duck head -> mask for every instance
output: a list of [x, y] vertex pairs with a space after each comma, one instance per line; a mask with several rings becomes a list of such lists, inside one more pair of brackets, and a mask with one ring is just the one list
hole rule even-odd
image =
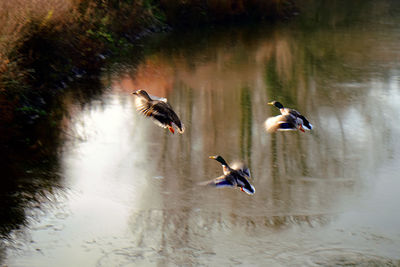
[[227, 162], [221, 157], [223, 156], [217, 155], [215, 156], [209, 156], [210, 159], [214, 159], [219, 162], [223, 165], [228, 166]]
[[268, 105], [271, 105], [277, 107], [279, 109], [285, 108], [284, 107], [280, 102], [276, 101], [271, 101], [273, 102], [269, 102]]
[[142, 97], [148, 100], [151, 100], [150, 96], [148, 94], [145, 90], [138, 90], [132, 93], [133, 94], [137, 96]]

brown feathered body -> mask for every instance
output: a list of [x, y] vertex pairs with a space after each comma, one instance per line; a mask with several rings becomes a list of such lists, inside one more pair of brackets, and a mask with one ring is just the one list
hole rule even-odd
[[174, 125], [178, 130], [178, 132], [182, 134], [184, 131], [184, 127], [180, 120], [178, 116], [174, 111], [171, 106], [166, 99], [154, 99], [150, 97], [148, 93], [144, 90], [138, 90], [133, 93], [136, 96], [135, 103], [137, 111], [146, 116], [151, 118], [160, 126], [164, 128], [168, 128], [174, 134]]

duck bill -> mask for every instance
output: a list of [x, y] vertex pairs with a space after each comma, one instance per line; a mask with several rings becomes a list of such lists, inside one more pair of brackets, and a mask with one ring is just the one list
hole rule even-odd
[[210, 159], [216, 159], [218, 157], [216, 156], [209, 156]]
[[169, 126], [168, 128], [171, 133], [174, 134], [175, 130], [174, 131], [173, 127]]
[[303, 129], [302, 125], [300, 125], [299, 128], [300, 131], [305, 132], [304, 127]]

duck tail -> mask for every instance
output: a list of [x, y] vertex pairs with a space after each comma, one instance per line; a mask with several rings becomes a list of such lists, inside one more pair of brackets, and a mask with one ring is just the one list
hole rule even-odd
[[178, 128], [178, 133], [183, 134], [185, 130], [185, 128], [183, 124], [182, 123], [180, 127], [176, 127]]
[[311, 130], [313, 128], [312, 124], [307, 121], [307, 122], [303, 124], [303, 128], [307, 130]]
[[250, 195], [253, 195], [255, 192], [255, 188], [254, 186], [250, 184], [250, 188], [248, 188], [242, 187], [242, 191]]
[[301, 114], [300, 118], [302, 122], [302, 125], [305, 130], [311, 130], [313, 127], [311, 123], [302, 115]]

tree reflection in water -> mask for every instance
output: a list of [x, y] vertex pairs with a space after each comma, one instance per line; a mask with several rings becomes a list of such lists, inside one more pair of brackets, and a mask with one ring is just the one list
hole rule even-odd
[[[382, 131], [393, 131], [381, 118], [390, 115], [380, 112], [386, 104], [375, 97], [389, 81], [381, 77], [382, 73], [393, 73], [392, 57], [397, 55], [395, 51], [389, 56], [370, 47], [382, 46], [381, 39], [372, 36], [382, 34], [381, 30], [365, 32], [352, 28], [344, 28], [339, 31], [320, 30], [308, 35], [298, 36], [290, 29], [280, 29], [275, 31], [261, 29], [251, 38], [238, 29], [199, 39], [191, 36], [181, 44], [182, 48], [176, 52], [175, 43], [162, 45], [159, 51], [151, 56], [151, 64], [159, 67], [160, 76], [170, 78], [158, 80], [157, 75], [142, 79], [136, 75], [113, 78], [120, 89], [128, 91], [143, 84], [150, 90], [165, 92], [178, 108], [187, 126], [185, 136], [179, 139], [156, 133], [160, 138], [161, 156], [152, 157], [155, 166], [162, 166], [163, 180], [158, 192], [162, 196], [160, 209], [148, 210], [132, 214], [131, 228], [138, 243], [145, 247], [151, 247], [177, 264], [193, 264], [197, 251], [216, 251], [210, 236], [226, 233], [230, 235], [243, 234], [242, 238], [255, 233], [274, 231], [301, 225], [313, 226], [326, 224], [349, 207], [349, 201], [353, 202], [374, 176], [392, 143], [390, 135], [381, 135]], [[206, 192], [193, 186], [197, 182], [213, 177], [219, 171], [208, 162], [207, 155], [222, 154], [228, 158], [241, 158], [250, 163], [258, 193], [250, 199], [234, 191]], [[299, 132], [268, 134], [263, 131], [262, 122], [277, 111], [267, 106], [265, 102], [276, 99], [307, 114], [315, 127], [311, 132], [303, 134]], [[395, 34], [386, 40], [388, 47], [395, 43]], [[390, 85], [396, 89], [391, 93], [398, 94], [398, 81]], [[146, 60], [136, 71], [148, 68]], [[121, 86], [120, 79], [131, 86]], [[191, 250], [189, 254], [183, 253], [184, 248]], [[376, 63], [382, 68], [377, 74]], [[190, 40], [196, 40], [197, 44], [192, 44]], [[199, 244], [195, 249], [191, 244]]]

